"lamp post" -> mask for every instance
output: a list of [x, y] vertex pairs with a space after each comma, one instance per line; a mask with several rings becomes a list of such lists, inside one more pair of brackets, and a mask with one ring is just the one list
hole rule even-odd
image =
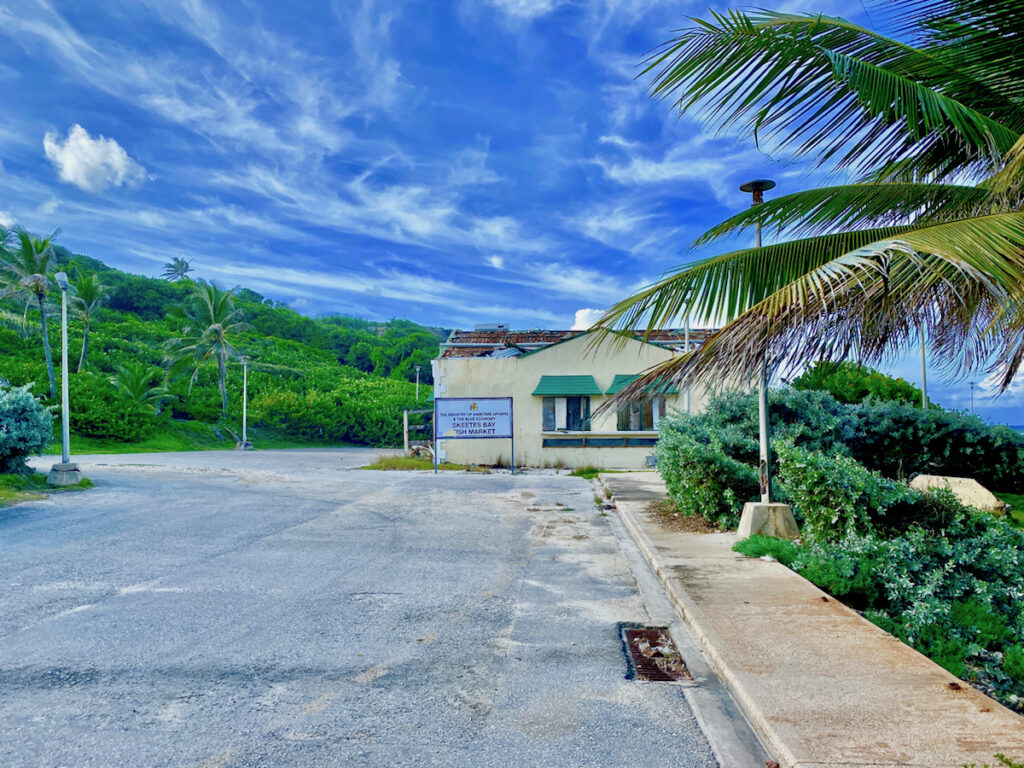
[[[767, 400], [767, 367], [766, 358], [762, 358], [758, 384], [759, 438], [760, 450], [758, 474], [762, 504], [771, 504], [771, 452]], [[773, 180], [759, 179], [742, 184], [739, 190], [752, 194], [752, 207], [763, 203], [763, 192], [774, 188], [776, 184]], [[759, 222], [756, 226], [756, 248], [762, 248], [761, 226]]]
[[242, 423], [242, 437], [241, 442], [235, 447], [239, 450], [248, 450], [252, 449], [252, 445], [247, 439], [247, 380], [248, 360], [248, 356], [242, 356], [241, 360], [243, 367], [243, 400]]
[[975, 412], [974, 405], [974, 396], [975, 382], [971, 380], [970, 385], [970, 395], [971, 409], [971, 413], [973, 416]]
[[416, 377], [416, 402], [418, 403], [419, 399], [420, 387], [420, 377], [421, 365], [415, 365]]
[[[685, 333], [684, 352], [689, 353], [691, 348], [690, 341], [690, 327], [689, 316], [687, 316], [685, 320]], [[684, 402], [685, 412], [689, 415], [691, 412], [690, 387], [687, 383], [684, 392]]]
[[[757, 534], [793, 539], [800, 535], [790, 506], [771, 502], [771, 452], [767, 398], [767, 355], [762, 357], [758, 378], [758, 411], [760, 452], [758, 472], [761, 502], [747, 502], [744, 506], [738, 530], [738, 535], [741, 540]], [[758, 179], [742, 184], [740, 190], [752, 194], [752, 207], [763, 203], [763, 193], [776, 187], [774, 180]], [[761, 227], [759, 222], [756, 227], [756, 248], [762, 247]]]
[[62, 462], [53, 465], [47, 479], [48, 484], [55, 486], [63, 486], [74, 485], [80, 482], [82, 478], [78, 465], [72, 463], [70, 459], [69, 412], [68, 351], [67, 324], [67, 292], [70, 287], [67, 274], [62, 271], [55, 274], [54, 278], [60, 288], [62, 299], [61, 306], [62, 350], [61, 363], [62, 367], [61, 384], [62, 403], [61, 408], [62, 430]]

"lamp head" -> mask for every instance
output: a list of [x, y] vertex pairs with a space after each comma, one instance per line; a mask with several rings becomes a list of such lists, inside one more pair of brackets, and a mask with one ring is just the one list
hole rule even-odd
[[763, 202], [763, 192], [775, 188], [776, 184], [773, 180], [767, 179], [757, 179], [745, 183], [740, 186], [740, 191], [752, 193], [754, 205]]
[[53, 276], [55, 280], [62, 291], [66, 291], [70, 288], [67, 273], [62, 271], [57, 273]]

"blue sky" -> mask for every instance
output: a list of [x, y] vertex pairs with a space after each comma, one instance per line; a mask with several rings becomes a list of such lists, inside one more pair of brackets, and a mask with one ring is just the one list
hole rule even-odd
[[[340, 312], [375, 318], [402, 316], [427, 324], [460, 327], [499, 320], [520, 327], [571, 328], [580, 309], [600, 309], [697, 254], [685, 247], [700, 232], [748, 203], [736, 187], [749, 178], [769, 176], [786, 192], [822, 181], [800, 164], [762, 154], [751, 142], [713, 136], [645, 95], [646, 78], [635, 79], [642, 56], [706, 4], [655, 0], [346, 0], [288, 3], [242, 0], [9, 1], [0, 7], [0, 31], [11, 54], [0, 65], [6, 116], [0, 127], [0, 221], [44, 233], [60, 227], [62, 244], [122, 269], [154, 275], [174, 256], [190, 258], [199, 277], [255, 289], [305, 313]], [[776, 9], [858, 14], [848, 2], [789, 0]], [[948, 405], [966, 408], [967, 386], [941, 387], [933, 374], [932, 394]], [[1013, 422], [1021, 393], [1012, 393], [986, 414]], [[890, 369], [915, 380], [916, 361], [895, 362]]]

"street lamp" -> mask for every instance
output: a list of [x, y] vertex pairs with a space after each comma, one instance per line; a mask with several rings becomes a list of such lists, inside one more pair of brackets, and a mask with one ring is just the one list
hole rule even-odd
[[[762, 357], [758, 378], [759, 456], [758, 474], [761, 502], [749, 502], [744, 505], [738, 532], [741, 539], [757, 534], [787, 538], [796, 538], [799, 534], [792, 511], [788, 505], [771, 502], [771, 456], [767, 396], [767, 355]], [[740, 185], [740, 191], [752, 194], [752, 207], [763, 204], [763, 193], [774, 188], [777, 183], [767, 179], [757, 179]], [[756, 223], [756, 248], [762, 248], [761, 225]]]
[[53, 465], [47, 479], [48, 484], [55, 486], [77, 485], [82, 479], [81, 473], [77, 465], [70, 461], [69, 412], [68, 355], [67, 320], [67, 292], [70, 287], [67, 274], [62, 271], [55, 274], [54, 278], [61, 290], [62, 302], [61, 320], [62, 324], [62, 374], [61, 379], [62, 401], [61, 409], [62, 425], [62, 462]]
[[247, 380], [248, 360], [248, 356], [242, 356], [241, 361], [243, 368], [243, 401], [242, 424], [242, 439], [235, 447], [239, 450], [251, 450], [253, 446], [247, 439]]
[[[766, 357], [761, 360], [761, 367], [758, 383], [759, 434], [760, 452], [758, 473], [762, 504], [771, 504], [771, 473], [770, 469], [771, 453], [767, 401], [767, 364]], [[763, 203], [763, 192], [774, 188], [776, 184], [773, 180], [760, 179], [741, 184], [740, 191], [752, 193], [752, 207]], [[761, 227], [759, 221], [756, 226], [756, 248], [762, 248]]]

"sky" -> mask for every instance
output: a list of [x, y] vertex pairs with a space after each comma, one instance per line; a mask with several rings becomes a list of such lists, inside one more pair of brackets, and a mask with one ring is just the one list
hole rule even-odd
[[[712, 133], [646, 94], [650, 78], [640, 74], [645, 55], [695, 15], [706, 15], [706, 2], [655, 0], [310, 0], [284, 3], [270, 0], [7, 0], [0, 8], [0, 33], [10, 53], [0, 65], [5, 106], [0, 132], [0, 222], [44, 234], [60, 228], [58, 243], [122, 269], [155, 276], [172, 257], [188, 258], [199, 278], [251, 288], [307, 314], [342, 313], [377, 319], [404, 317], [428, 325], [468, 328], [476, 323], [505, 322], [516, 328], [569, 328], [590, 322], [607, 306], [685, 262], [712, 254], [688, 248], [698, 234], [750, 203], [737, 186], [750, 178], [775, 178], [776, 194], [819, 185], [823, 175], [785, 156], [769, 156], [750, 141]], [[977, 392], [977, 412], [997, 420], [1023, 424], [1024, 383], [996, 402]], [[864, 6], [830, 0], [782, 0], [774, 9], [834, 13], [865, 23]], [[967, 383], [944, 385], [933, 372], [928, 393], [949, 407], [969, 407]], [[918, 361], [894, 361], [887, 369], [916, 382]]]

